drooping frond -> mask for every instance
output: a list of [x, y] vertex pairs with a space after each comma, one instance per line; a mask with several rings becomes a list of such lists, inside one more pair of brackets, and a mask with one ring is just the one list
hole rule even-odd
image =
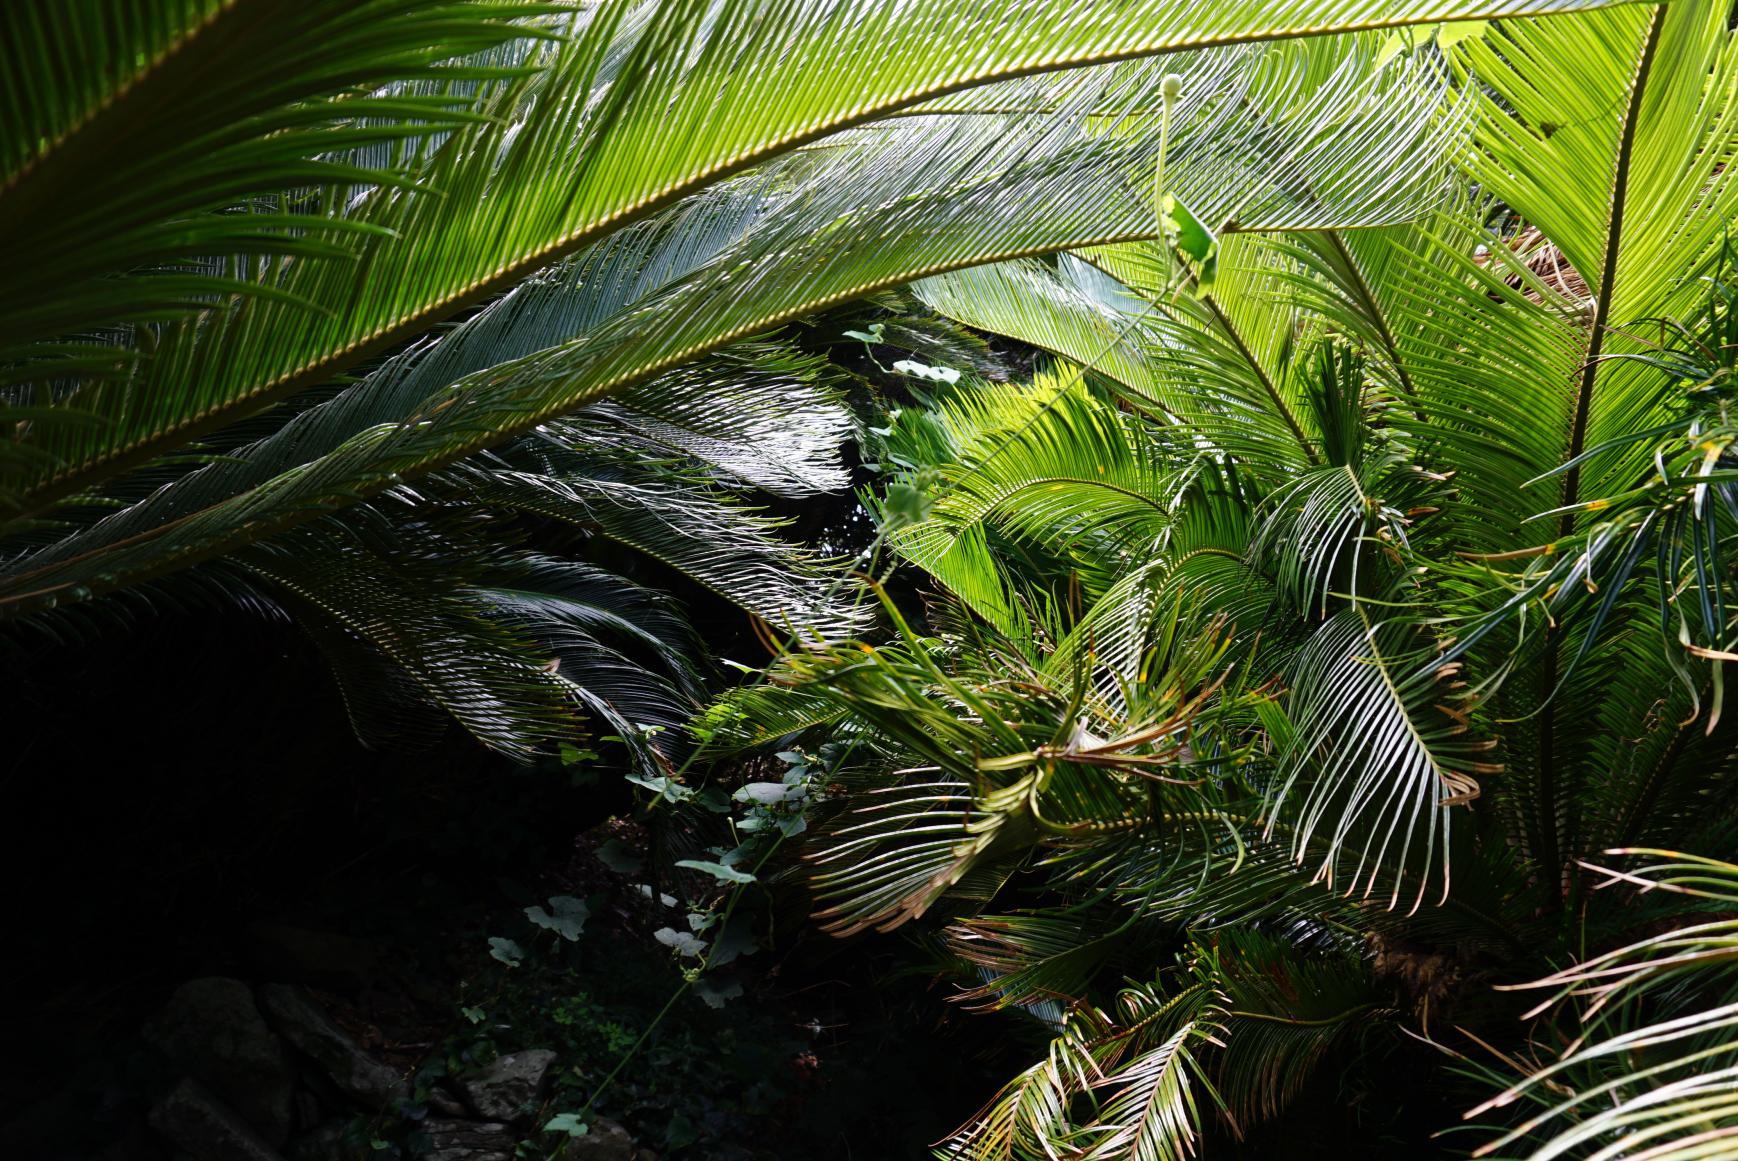
[[[1048, 1161], [1062, 1154], [1105, 1161], [1111, 1158], [1137, 1158], [1141, 1161], [1177, 1161], [1193, 1153], [1201, 1121], [1192, 1074], [1198, 1067], [1192, 1054], [1212, 1036], [1220, 998], [1208, 983], [1195, 983], [1169, 995], [1157, 984], [1124, 988], [1111, 1013], [1087, 1007], [1070, 1012], [1047, 1057], [1007, 1085], [985, 1108], [939, 1147], [936, 1156], [961, 1161]], [[1089, 1091], [1098, 1114], [1081, 1124], [1072, 1114], [1078, 1098]]]
[[[1138, 302], [1132, 303], [1133, 312], [1109, 310], [1086, 294], [1069, 279], [1035, 260], [965, 269], [916, 282], [912, 290], [930, 309], [973, 327], [1008, 337], [1067, 358], [1071, 363], [1113, 380], [1122, 390], [1151, 406], [1159, 402], [1158, 388], [1139, 344]], [[1062, 259], [1065, 272], [1083, 264], [1066, 254]]]
[[1664, 932], [1592, 957], [1527, 986], [1551, 989], [1556, 995], [1541, 1008], [1581, 1001], [1583, 1030], [1552, 1063], [1544, 1064], [1505, 1091], [1467, 1114], [1471, 1118], [1524, 1101], [1539, 1110], [1478, 1150], [1476, 1156], [1527, 1157], [1537, 1161], [1573, 1156], [1660, 1161], [1696, 1161], [1728, 1154], [1738, 1136], [1738, 1004], [1728, 966], [1738, 945], [1738, 923], [1730, 914], [1738, 899], [1738, 866], [1709, 858], [1638, 848], [1607, 853], [1660, 860], [1632, 871], [1605, 871], [1609, 882], [1700, 898], [1715, 917], [1689, 916]]
[[821, 728], [837, 726], [849, 711], [838, 703], [809, 692], [773, 684], [751, 684], [727, 691], [703, 710], [689, 723], [689, 730], [709, 753], [725, 756]]
[[[100, 360], [102, 345], [90, 343], [37, 353], [30, 343], [185, 316], [231, 294], [276, 297], [288, 317], [321, 310], [305, 291], [256, 280], [255, 269], [286, 259], [331, 278], [346, 278], [350, 254], [382, 231], [383, 223], [332, 211], [358, 195], [413, 184], [416, 155], [437, 137], [476, 129], [479, 91], [510, 83], [548, 29], [533, 18], [556, 11], [549, 3], [391, 0], [322, 0], [286, 5], [254, 0], [94, 1], [22, 0], [0, 13], [0, 55], [8, 86], [0, 117], [0, 246], [13, 259], [0, 278], [0, 379], [46, 370], [15, 363], [46, 355], [56, 374]], [[146, 359], [146, 351], [109, 349], [110, 361]], [[361, 156], [384, 152], [372, 165]]]
[[948, 648], [915, 636], [895, 613], [902, 640], [882, 647], [808, 645], [787, 655], [771, 675], [774, 682], [837, 705], [916, 764], [912, 772], [892, 778], [828, 824], [814, 848], [816, 892], [830, 926], [839, 931], [896, 926], [922, 914], [943, 897], [986, 899], [1018, 864], [1039, 847], [1162, 825], [1169, 811], [1208, 812], [1220, 790], [1212, 779], [1191, 774], [1198, 755], [1216, 752], [1203, 737], [1217, 707], [1224, 644], [1210, 631], [1196, 636], [1178, 631], [1174, 610], [1171, 633], [1157, 631], [1136, 672], [1123, 675], [1120, 709], [1093, 695], [1096, 675], [1085, 664], [1050, 673], [1026, 659], [1022, 647], [983, 627]]
[[1237, 1124], [1277, 1118], [1306, 1085], [1327, 1056], [1384, 1012], [1384, 1001], [1360, 957], [1343, 952], [1302, 950], [1258, 932], [1227, 930], [1217, 934], [1216, 953], [1217, 980], [1228, 1001], [1221, 1018], [1224, 1046], [1211, 1065], [1216, 1089]]
[[[1158, 448], [1134, 419], [1090, 395], [1074, 372], [1040, 374], [1029, 386], [985, 387], [945, 405], [937, 417], [955, 450], [949, 463], [922, 466], [917, 472], [940, 470], [929, 519], [897, 529], [891, 539], [901, 554], [945, 583], [981, 613], [1005, 625], [1009, 613], [997, 567], [982, 546], [985, 532], [993, 528], [1015, 539], [1030, 540], [1064, 556], [1078, 547], [1081, 556], [1126, 554], [1152, 542], [1168, 519], [1165, 463]], [[922, 451], [903, 442], [898, 428], [888, 442], [891, 456], [917, 464]]]
[[[579, 338], [466, 375], [404, 411], [416, 421], [360, 428], [322, 456], [120, 543], [78, 537], [9, 568], [7, 609], [24, 612], [52, 592], [58, 600], [209, 556], [232, 544], [377, 492], [394, 481], [444, 464], [809, 311], [923, 274], [1001, 258], [1159, 232], [1148, 182], [1162, 132], [1143, 102], [1161, 86], [1156, 70], [1117, 68], [1080, 73], [1067, 104], [1043, 117], [953, 116], [907, 118], [858, 133], [809, 165], [776, 207], [692, 274]], [[1248, 67], [1253, 50], [1224, 48], [1179, 64], [1192, 87], [1169, 143], [1167, 171], [1185, 189], [1189, 172], [1204, 174], [1198, 214], [1262, 213], [1248, 225], [1382, 220], [1416, 208], [1423, 191], [1437, 188], [1429, 168], [1372, 187], [1349, 151], [1380, 150], [1389, 157], [1400, 140], [1435, 157], [1442, 90], [1424, 71], [1385, 69], [1345, 89], [1327, 85], [1298, 94], [1295, 118], [1252, 117], [1241, 146], [1261, 162], [1228, 174], [1225, 126], [1256, 77], [1283, 95], [1288, 84]], [[200, 377], [219, 358], [226, 372], [199, 379], [215, 383], [244, 377], [237, 338], [198, 340], [196, 365], [164, 351], [151, 362], [152, 374]], [[1380, 140], [1342, 117], [1347, 108], [1384, 103], [1403, 109], [1407, 132]], [[115, 398], [148, 395], [196, 410], [205, 426], [223, 412], [210, 399], [131, 386]], [[126, 442], [106, 422], [91, 430], [118, 456], [138, 457], [167, 435]], [[412, 293], [417, 281], [376, 265], [368, 284]], [[1356, 76], [1367, 72], [1366, 49], [1354, 40], [1341, 50]], [[1305, 214], [1284, 193], [1299, 181], [1318, 188]], [[1349, 174], [1339, 197], [1324, 200], [1331, 173]], [[270, 330], [275, 351], [294, 346], [282, 328]], [[1108, 102], [1125, 112], [1110, 124], [1095, 112]], [[108, 451], [94, 451], [82, 474], [96, 472]], [[223, 323], [223, 334], [240, 336], [255, 324]], [[61, 474], [49, 491], [72, 488], [75, 475]], [[250, 408], [268, 397], [249, 390]]]
[[974, 898], [967, 876], [989, 872], [991, 889], [974, 893], [987, 898], [1013, 868], [1008, 861], [1023, 858], [1035, 837], [1031, 822], [1014, 810], [976, 807], [971, 789], [960, 782], [912, 782], [869, 794], [852, 814], [838, 820], [814, 855], [817, 915], [826, 930], [841, 935], [868, 929], [888, 930], [922, 914], [948, 891], [960, 892], [962, 882], [968, 883], [963, 897]]
[[1022, 1006], [1043, 1010], [1058, 1003], [1071, 1007], [1088, 995], [1092, 978], [1115, 949], [1118, 931], [1082, 921], [1079, 915], [1060, 916], [1037, 913], [972, 916], [947, 929], [948, 945], [955, 954], [981, 971], [983, 983], [962, 993], [959, 999], [989, 1009]]
[[840, 565], [778, 536], [779, 522], [760, 515], [730, 495], [706, 489], [703, 484], [543, 473], [506, 463], [482, 463], [450, 469], [442, 481], [471, 502], [532, 514], [568, 523], [647, 554], [783, 630], [834, 636], [848, 635], [866, 624], [870, 611]]
[[[1449, 835], [1455, 810], [1477, 795], [1477, 755], [1487, 747], [1466, 738], [1465, 711], [1453, 706], [1450, 673], [1426, 663], [1431, 646], [1417, 642], [1406, 623], [1381, 623], [1360, 607], [1334, 615], [1312, 634], [1293, 664], [1285, 707], [1296, 733], [1285, 739], [1286, 769], [1274, 795], [1275, 809], [1294, 821], [1293, 855], [1316, 862], [1320, 877], [1351, 892], [1374, 893], [1378, 882], [1391, 876], [1390, 906], [1410, 895], [1415, 908], [1434, 887], [1448, 892]], [[1318, 836], [1325, 845], [1319, 857], [1310, 848]]]
[[492, 617], [488, 606], [464, 586], [464, 548], [445, 543], [436, 529], [417, 539], [398, 535], [385, 514], [363, 509], [351, 520], [322, 522], [278, 541], [255, 546], [236, 560], [244, 569], [327, 623], [324, 632], [342, 633], [368, 646], [405, 674], [427, 700], [455, 718], [478, 739], [509, 754], [528, 758], [575, 734], [579, 722], [563, 684], [543, 664], [543, 652], [523, 629]]
[[[152, 354], [133, 379], [79, 390], [79, 404], [97, 423], [41, 425], [34, 455], [8, 459], [10, 504], [34, 512], [290, 393], [318, 384], [633, 220], [751, 165], [894, 111], [944, 94], [1032, 73], [1310, 31], [1581, 7], [1579, 0], [1416, 0], [1395, 10], [1344, 0], [1328, 11], [1300, 0], [1279, 10], [1226, 0], [1184, 11], [1153, 1], [1084, 16], [1026, 7], [961, 10], [945, 4], [894, 13], [870, 4], [770, 0], [718, 17], [707, 0], [669, 0], [643, 7], [540, 5], [558, 38], [535, 45], [509, 77], [477, 87], [470, 118], [412, 150], [399, 180], [306, 202], [297, 229], [347, 233], [346, 261], [277, 260], [269, 253], [246, 271], [258, 288], [242, 307], [219, 308], [152, 340]], [[111, 201], [170, 180], [136, 173], [153, 162], [160, 135], [136, 126], [196, 123], [209, 131], [180, 140], [190, 156], [233, 160], [206, 140], [243, 127], [255, 154], [283, 138], [271, 129], [322, 121], [326, 110], [302, 105], [356, 79], [302, 62], [282, 86], [254, 87], [252, 61], [306, 44], [311, 59], [348, 64], [328, 27], [338, 6], [303, 6], [291, 15], [262, 0], [146, 6], [127, 22], [107, 4], [69, 9], [28, 4], [8, 30], [18, 91], [42, 94], [21, 102], [6, 173], [9, 202], [47, 204], [78, 158], [123, 139], [141, 146], [78, 222], [99, 220]], [[378, 0], [371, 7], [402, 40], [380, 78], [422, 74], [430, 62], [426, 21], [447, 21], [468, 49], [511, 36], [499, 17], [528, 9], [473, 3], [424, 5]], [[1308, 153], [1352, 176], [1347, 191], [1368, 199], [1371, 173], [1318, 142]], [[180, 227], [180, 213], [140, 224], [154, 251]], [[339, 27], [373, 49], [370, 14], [349, 11]], [[55, 343], [72, 327], [48, 322], [18, 337]], [[306, 158], [279, 177], [286, 195], [308, 180]], [[258, 36], [258, 51], [231, 51], [236, 29]], [[216, 77], [230, 82], [239, 100], [209, 100]], [[769, 61], [784, 71], [777, 94], [761, 83]], [[382, 60], [364, 56], [363, 84]], [[183, 70], [214, 70], [191, 86]], [[112, 98], [160, 94], [172, 103]], [[8, 213], [21, 228], [37, 214]], [[1244, 189], [1237, 204], [1262, 204]]]

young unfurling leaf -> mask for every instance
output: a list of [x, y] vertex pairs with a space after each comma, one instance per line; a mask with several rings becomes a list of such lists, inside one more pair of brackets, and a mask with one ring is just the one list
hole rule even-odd
[[1216, 279], [1218, 244], [1216, 237], [1195, 215], [1191, 210], [1173, 195], [1166, 194], [1160, 200], [1162, 226], [1166, 238], [1173, 246], [1194, 278], [1197, 298], [1209, 293]]

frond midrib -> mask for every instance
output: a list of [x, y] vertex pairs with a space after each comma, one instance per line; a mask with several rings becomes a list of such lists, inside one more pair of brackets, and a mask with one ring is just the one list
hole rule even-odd
[[[344, 369], [409, 339], [464, 308], [497, 293], [607, 233], [668, 206], [687, 195], [779, 155], [916, 104], [993, 83], [1062, 70], [1131, 61], [1182, 51], [1407, 26], [1428, 20], [1402, 17], [1213, 37], [1181, 42], [1176, 37], [1141, 48], [1040, 60], [1012, 68], [984, 71], [904, 94], [783, 135], [673, 183], [580, 230], [560, 238], [433, 303], [415, 315], [405, 317], [232, 400], [99, 457], [90, 458], [51, 477], [25, 495], [7, 523], [41, 515], [60, 500], [117, 473], [147, 461], [167, 448], [199, 438], [288, 396], [324, 383]], [[1593, 0], [1588, 8], [1624, 4], [1634, 0]], [[1477, 19], [1477, 8], [1456, 18]], [[1287, 413], [1299, 440], [1309, 447]], [[1503, 6], [1492, 0], [1492, 12]]]

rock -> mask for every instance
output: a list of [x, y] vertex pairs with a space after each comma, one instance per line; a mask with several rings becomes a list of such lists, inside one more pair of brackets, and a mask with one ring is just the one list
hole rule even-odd
[[359, 1150], [346, 1144], [345, 1137], [350, 1123], [340, 1118], [322, 1123], [311, 1130], [294, 1138], [285, 1151], [289, 1161], [351, 1161], [358, 1156]]
[[279, 1154], [222, 1101], [193, 1079], [183, 1079], [149, 1112], [149, 1123], [167, 1140], [199, 1161], [282, 1161]]
[[259, 991], [259, 1000], [271, 1025], [288, 1041], [315, 1062], [342, 1092], [373, 1112], [409, 1091], [397, 1071], [365, 1053], [326, 1013], [303, 988], [283, 984], [266, 984]]
[[431, 1088], [426, 1102], [430, 1110], [448, 1117], [465, 1118], [468, 1114], [468, 1110], [462, 1103], [442, 1087], [437, 1086]]
[[469, 1105], [480, 1116], [495, 1120], [510, 1120], [520, 1115], [526, 1106], [541, 1096], [550, 1070], [557, 1058], [557, 1053], [546, 1049], [532, 1049], [501, 1056], [476, 1074], [463, 1078], [459, 1081]]
[[218, 1096], [270, 1146], [281, 1146], [288, 1137], [296, 1072], [289, 1051], [265, 1023], [246, 984], [238, 980], [214, 977], [189, 981], [179, 987], [145, 1030], [146, 1038], [158, 1046], [178, 1067]]
[[422, 1155], [421, 1161], [512, 1161], [518, 1137], [508, 1124], [454, 1120], [424, 1120], [422, 1130], [429, 1138], [429, 1151]]
[[634, 1140], [622, 1125], [603, 1117], [590, 1121], [590, 1130], [585, 1135], [571, 1139], [559, 1156], [564, 1161], [636, 1161], [639, 1156]]

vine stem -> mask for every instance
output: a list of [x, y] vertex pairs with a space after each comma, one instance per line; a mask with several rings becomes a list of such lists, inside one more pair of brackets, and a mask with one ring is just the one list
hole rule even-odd
[[659, 1025], [664, 1017], [692, 985], [693, 980], [685, 978], [682, 983], [671, 995], [662, 1008], [647, 1025], [633, 1044], [605, 1077], [580, 1111], [579, 1116], [584, 1119], [627, 1064], [632, 1061], [642, 1046]]
[[[598, 1086], [578, 1113], [582, 1119], [588, 1116], [596, 1104], [622, 1071], [635, 1057], [665, 1017], [692, 986], [709, 968], [717, 947], [716, 938], [699, 966], [684, 977], [682, 982]], [[733, 890], [718, 926], [721, 935], [726, 929], [738, 903], [748, 888], [756, 884], [751, 882], [738, 884]], [[756, 875], [783, 843], [785, 836], [781, 834], [755, 863], [753, 871]]]

